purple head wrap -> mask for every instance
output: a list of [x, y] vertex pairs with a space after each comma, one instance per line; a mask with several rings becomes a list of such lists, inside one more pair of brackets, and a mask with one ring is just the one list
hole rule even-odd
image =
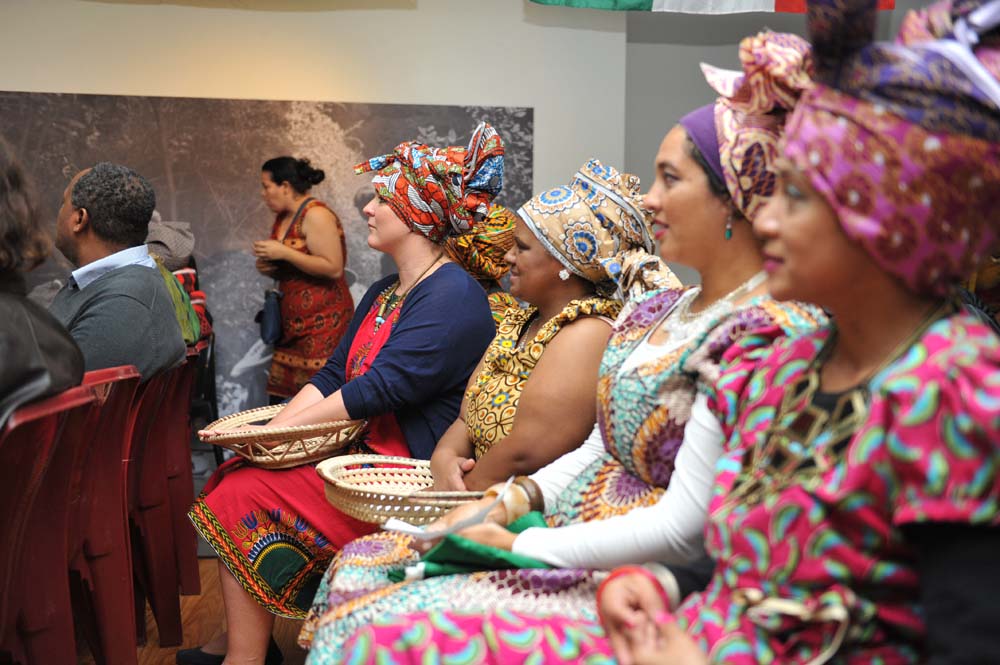
[[722, 182], [726, 180], [723, 170], [715, 121], [715, 104], [713, 103], [701, 107], [692, 111], [680, 119], [679, 123], [687, 132], [691, 140], [705, 159], [709, 166]]

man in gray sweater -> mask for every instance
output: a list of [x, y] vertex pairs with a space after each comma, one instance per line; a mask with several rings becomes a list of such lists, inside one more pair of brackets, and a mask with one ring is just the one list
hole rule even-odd
[[180, 363], [185, 358], [185, 346], [168, 291], [144, 243], [155, 202], [154, 190], [141, 175], [124, 166], [103, 162], [74, 176], [65, 190], [57, 219], [56, 246], [77, 268], [52, 302], [49, 310], [68, 330], [83, 352], [86, 370], [131, 364], [138, 368], [144, 381], [157, 373]]

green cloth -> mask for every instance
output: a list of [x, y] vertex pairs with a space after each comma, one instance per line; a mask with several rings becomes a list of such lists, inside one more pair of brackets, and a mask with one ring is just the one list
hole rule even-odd
[[[464, 574], [486, 570], [548, 568], [553, 567], [535, 559], [497, 548], [481, 544], [460, 536], [451, 534], [427, 552], [421, 560], [424, 565], [423, 578], [455, 574]], [[546, 528], [547, 524], [540, 512], [531, 512], [506, 527], [511, 533], [519, 533], [531, 527]], [[406, 579], [406, 567], [391, 570], [386, 574], [393, 582], [400, 582]]]
[[201, 332], [200, 321], [187, 293], [176, 277], [167, 269], [159, 257], [153, 257], [170, 295], [175, 315], [181, 330], [185, 344], [189, 346], [195, 343], [199, 340]]

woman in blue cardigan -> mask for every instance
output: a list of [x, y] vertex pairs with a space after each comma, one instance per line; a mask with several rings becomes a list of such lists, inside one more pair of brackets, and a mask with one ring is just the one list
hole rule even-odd
[[[468, 147], [433, 148], [413, 142], [401, 144], [390, 154], [376, 157], [356, 167], [358, 173], [374, 171], [375, 198], [363, 209], [368, 218], [368, 245], [392, 257], [399, 271], [375, 283], [362, 298], [347, 332], [327, 363], [269, 425], [282, 427], [351, 419], [367, 419], [368, 426], [355, 451], [429, 459], [437, 440], [456, 419], [466, 383], [496, 331], [485, 292], [464, 269], [450, 261], [442, 245], [449, 236], [465, 232], [487, 213], [489, 204], [502, 187], [504, 142], [492, 127], [484, 123], [476, 129]], [[283, 658], [270, 636], [274, 615], [303, 618], [324, 570], [343, 544], [376, 528], [338, 512], [325, 500], [323, 483], [311, 465], [280, 471], [258, 469], [235, 460], [219, 468], [189, 513], [198, 531], [219, 554], [221, 584], [229, 631], [200, 648], [178, 652], [178, 664], [257, 663], [279, 664]]]

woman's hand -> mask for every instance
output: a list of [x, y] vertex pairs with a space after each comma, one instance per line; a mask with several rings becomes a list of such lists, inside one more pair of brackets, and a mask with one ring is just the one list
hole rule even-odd
[[443, 458], [431, 458], [431, 470], [434, 481], [433, 486], [427, 491], [468, 491], [463, 479], [465, 474], [472, 470], [476, 463], [475, 459], [449, 455]]
[[256, 269], [262, 274], [269, 277], [274, 277], [278, 270], [278, 267], [272, 262], [266, 259], [257, 258], [256, 261]]
[[[269, 425], [262, 425], [246, 424], [232, 429], [222, 430], [200, 430], [198, 433], [200, 438], [208, 437], [209, 438], [222, 434], [246, 432], [252, 432], [273, 426]], [[265, 448], [270, 449], [278, 446], [282, 441], [266, 441], [258, 442], [255, 444]]]
[[214, 436], [222, 434], [245, 432], [249, 432], [267, 427], [267, 425], [262, 425], [246, 424], [235, 428], [222, 430], [214, 430], [205, 429], [198, 432], [199, 436]]
[[648, 577], [638, 573], [629, 573], [612, 578], [602, 588], [599, 599], [598, 613], [613, 650], [620, 663], [625, 664], [632, 662], [628, 657], [630, 638], [635, 630], [647, 624], [654, 624], [657, 617], [668, 610], [664, 605], [660, 591]]
[[[425, 526], [425, 530], [431, 532], [445, 529], [480, 512], [495, 501], [492, 497], [468, 503], [456, 508], [437, 520]], [[486, 517], [484, 521], [489, 523], [506, 525], [506, 510], [501, 502]], [[411, 549], [423, 553], [430, 549], [437, 542], [413, 538], [410, 544]]]
[[255, 256], [259, 259], [270, 261], [284, 260], [288, 255], [290, 249], [282, 243], [275, 240], [267, 240], [255, 241], [253, 244], [253, 251]]
[[657, 665], [665, 663], [672, 665], [708, 665], [708, 659], [695, 642], [677, 625], [672, 616], [664, 612], [656, 621], [647, 621], [631, 630], [628, 636], [628, 648], [626, 653], [620, 655], [616, 650], [616, 655], [619, 665]]
[[517, 535], [511, 532], [504, 527], [494, 523], [485, 523], [472, 526], [462, 530], [456, 534], [478, 543], [484, 545], [507, 551], [512, 551], [513, 545]]

